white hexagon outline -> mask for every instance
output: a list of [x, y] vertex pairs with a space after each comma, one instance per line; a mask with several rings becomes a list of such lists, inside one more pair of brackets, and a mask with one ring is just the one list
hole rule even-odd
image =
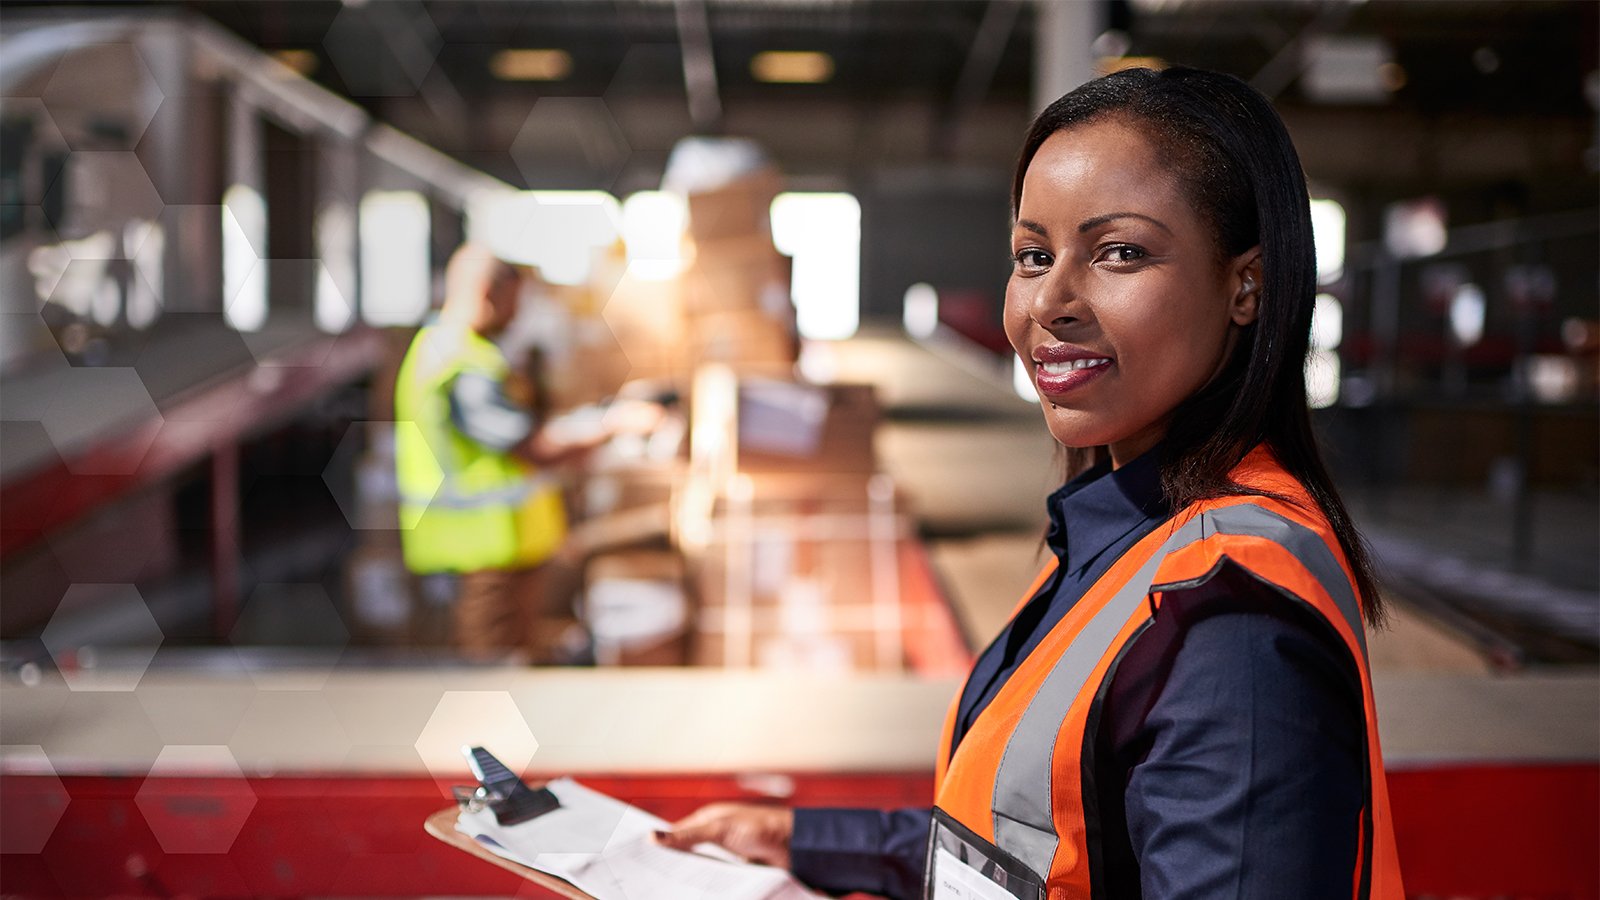
[[[428, 75], [433, 69], [444, 43], [443, 37], [421, 0], [386, 0], [381, 4], [343, 4], [331, 22], [321, 42], [324, 51], [350, 94], [357, 97], [381, 97], [412, 96], [419, 92]], [[348, 57], [349, 40], [370, 40], [374, 32], [382, 32], [383, 23], [370, 19], [374, 15], [404, 15], [408, 10], [411, 14], [402, 28], [392, 28], [392, 37], [404, 39], [417, 38], [421, 43], [419, 49], [428, 57], [426, 67], [422, 67], [420, 61], [410, 64], [391, 48], [385, 49], [410, 84], [411, 90], [372, 92], [365, 89], [379, 85], [360, 83], [360, 75], [353, 79], [349, 76], [353, 67], [359, 70], [361, 63]], [[342, 27], [355, 30], [351, 35], [336, 34]], [[420, 25], [426, 21], [428, 34]]]
[[[113, 173], [116, 177], [111, 179], [122, 189], [144, 187], [149, 191], [143, 202], [154, 198], [154, 203], [144, 202], [135, 204], [132, 212], [150, 215], [121, 215], [129, 208], [118, 203], [116, 211], [121, 219], [135, 218], [144, 221], [159, 221], [166, 205], [137, 154], [131, 150], [72, 150], [45, 190], [46, 195], [65, 177], [74, 160], [83, 161], [91, 157], [95, 160], [115, 161], [121, 164], [122, 171]], [[46, 221], [60, 244], [76, 259], [104, 259], [92, 248], [85, 248], [80, 252], [74, 252], [80, 239], [63, 238], [58, 223]], [[130, 260], [136, 256], [142, 242], [130, 248], [124, 247], [120, 252]], [[137, 177], [130, 177], [136, 169]], [[126, 165], [130, 159], [133, 166]], [[105, 229], [97, 229], [96, 234]]]
[[[400, 430], [413, 431], [421, 437], [420, 427], [413, 420], [356, 420], [349, 425], [322, 473], [323, 480], [353, 531], [390, 531], [409, 530], [415, 527], [422, 512], [409, 513], [402, 506], [398, 520], [391, 522], [363, 521], [359, 513], [360, 507], [358, 497], [342, 497], [328, 478], [328, 473], [337, 462], [342, 462], [350, 451], [345, 450], [354, 440], [360, 440], [357, 429], [367, 429], [370, 435], [373, 426], [391, 425], [390, 446], [397, 447]], [[440, 469], [440, 477], [429, 494], [429, 503], [443, 483], [444, 479], [442, 467], [436, 467]], [[378, 499], [399, 501], [399, 486], [394, 483], [395, 496]], [[359, 490], [360, 478], [358, 474], [352, 481], [352, 485]], [[417, 440], [416, 445], [427, 448], [426, 440]], [[361, 459], [353, 459], [351, 463], [359, 463]], [[393, 460], [393, 452], [388, 455]]]
[[572, 114], [565, 112], [568, 108], [578, 111], [575, 119], [582, 127], [586, 120], [598, 124], [609, 139], [610, 149], [617, 152], [617, 158], [613, 165], [603, 161], [597, 166], [586, 158], [590, 171], [601, 176], [599, 180], [604, 190], [610, 191], [625, 171], [634, 152], [625, 134], [603, 97], [541, 97], [535, 100], [506, 151], [530, 188], [539, 187], [537, 152], [527, 146], [534, 134], [546, 132], [547, 124], [536, 121], [543, 106], [547, 116], [550, 109], [559, 109], [557, 122]]
[[[16, 794], [9, 792], [4, 814], [9, 821], [10, 829], [0, 828], [0, 854], [37, 854], [42, 852], [71, 802], [70, 796], [43, 747], [37, 744], [21, 745], [0, 745], [0, 755], [7, 776], [40, 779], [46, 789], [38, 794], [48, 799], [58, 794], [61, 799], [58, 807], [18, 809], [19, 800]], [[17, 846], [19, 824], [25, 840], [24, 846]]]
[[520, 774], [526, 770], [538, 748], [538, 742], [520, 709], [508, 691], [445, 690], [413, 744], [424, 765], [448, 797], [450, 785], [461, 784], [469, 769], [460, 748], [477, 745], [484, 746], [515, 773]]
[[[165, 299], [149, 281], [142, 267], [133, 258], [119, 259], [70, 258], [55, 280], [49, 295], [43, 299], [40, 313], [35, 313], [55, 343], [64, 361], [70, 366], [84, 368], [135, 368], [147, 345], [151, 334], [151, 325], [165, 313]], [[84, 324], [86, 328], [118, 328], [119, 338], [118, 347], [121, 352], [131, 353], [134, 359], [133, 365], [111, 366], [85, 361], [74, 361], [74, 355], [63, 346], [61, 336], [44, 320], [42, 310], [56, 303], [70, 314], [78, 315], [68, 307], [57, 301], [56, 295], [67, 280], [70, 271], [118, 262], [127, 264], [130, 279], [139, 282], [156, 298], [158, 310], [154, 319], [144, 327], [122, 328], [118, 325], [104, 326], [93, 320], [93, 315], [78, 317], [72, 324]], [[127, 305], [125, 301], [117, 316], [120, 323], [127, 323]], [[102, 273], [99, 279], [102, 283], [110, 277]], [[130, 335], [137, 336], [137, 343], [129, 339]]]
[[[107, 41], [87, 43], [70, 48], [58, 58], [48, 80], [40, 91], [39, 98], [48, 108], [52, 103], [50, 95], [54, 87], [58, 90], [58, 79], [81, 74], [69, 68], [74, 59], [108, 47], [126, 46], [137, 68], [142, 70], [145, 86], [154, 99], [153, 103], [147, 102], [152, 98], [134, 98], [135, 111], [142, 119], [128, 135], [129, 148], [137, 146], [153, 121], [161, 103], [165, 98], [160, 83], [136, 42], [128, 41]], [[75, 108], [59, 96], [54, 102], [64, 110]], [[103, 83], [104, 71], [98, 71], [89, 77], [97, 83]]]
[[[260, 689], [283, 690], [317, 690], [324, 686], [351, 641], [351, 629], [320, 582], [263, 582], [255, 585], [250, 594], [241, 604], [229, 635], [229, 643], [238, 655], [241, 666]], [[307, 655], [307, 663], [293, 669], [281, 670], [256, 664], [249, 653], [239, 652], [251, 645], [240, 644], [240, 630], [246, 627], [252, 611], [262, 609], [262, 603], [277, 602], [267, 595], [290, 591], [296, 594], [319, 595], [318, 614], [325, 611], [332, 614], [342, 632], [336, 645], [308, 645], [302, 642], [286, 645], [264, 645], [268, 647], [293, 646], [299, 648], [311, 648]]]
[[[98, 417], [93, 410], [64, 411], [52, 398], [42, 395], [22, 395], [26, 406], [19, 415], [16, 393], [8, 395], [8, 418], [39, 421], [69, 470], [79, 475], [127, 475], [137, 471], [164, 423], [164, 419], [136, 369], [130, 366], [102, 367], [83, 367], [73, 366], [57, 372], [47, 388], [64, 388], [96, 398], [93, 402], [100, 403], [107, 390], [123, 390], [129, 392], [122, 399], [142, 408], [132, 415], [107, 416], [102, 409]], [[103, 425], [107, 420], [117, 423], [121, 437], [109, 452], [105, 450]], [[95, 419], [89, 426], [64, 420], [72, 415]], [[136, 445], [128, 442], [135, 438], [141, 442]], [[137, 386], [137, 395], [131, 391], [130, 386]]]
[[[70, 585], [39, 638], [71, 691], [126, 692], [135, 690], [164, 639], [164, 634], [135, 585], [130, 583], [105, 583], [79, 582]], [[107, 603], [117, 606], [121, 615], [136, 621], [139, 627], [149, 624], [140, 637], [155, 635], [154, 644], [135, 644], [136, 650], [127, 653], [136, 664], [134, 668], [107, 673], [94, 663], [85, 667], [85, 650], [93, 649], [93, 644], [86, 647], [67, 646], [59, 637], [53, 642], [50, 636], [52, 629], [59, 631], [58, 622], [64, 607], [70, 608], [68, 598], [76, 592], [91, 590], [96, 586], [114, 591], [97, 601], [104, 608]]]
[[[200, 686], [179, 682], [156, 684], [145, 682], [134, 692], [148, 723], [165, 744], [205, 745], [224, 744], [233, 735], [247, 710], [256, 690], [253, 683], [230, 677], [210, 679]], [[190, 712], [191, 706], [198, 698], [196, 691], [239, 692], [242, 702], [207, 702]]]
[[[311, 298], [314, 304], [316, 294], [324, 280], [335, 290], [348, 313], [347, 323], [354, 323], [356, 319], [355, 307], [345, 298], [323, 260], [315, 258], [287, 258], [257, 257], [250, 273], [238, 287], [241, 292], [245, 283], [257, 277], [265, 277], [269, 303], [263, 325], [272, 322], [271, 301], [273, 270], [278, 268], [277, 274], [284, 274], [281, 266], [310, 270], [290, 274], [310, 275]], [[278, 356], [274, 351], [283, 349], [284, 344], [281, 338], [275, 338], [263, 329], [236, 330], [257, 366], [271, 368], [316, 368], [324, 364], [333, 351], [334, 341], [330, 339], [317, 342], [314, 353], [307, 355]], [[228, 300], [225, 308], [230, 308], [240, 294], [236, 293]], [[319, 330], [318, 335], [327, 334]]]
[[[256, 776], [267, 777], [289, 771], [321, 771], [347, 756], [352, 743], [338, 717], [320, 690], [288, 689], [259, 689], [227, 744], [242, 767]], [[286, 747], [283, 722], [292, 722], [296, 739], [293, 747]]]
[[[163, 748], [134, 797], [135, 806], [166, 854], [222, 854], [230, 851], [259, 801], [229, 746], [217, 744], [170, 744]], [[244, 797], [249, 798], [240, 816], [237, 810], [229, 811], [228, 817], [202, 831], [187, 829], [174, 831], [169, 815], [181, 820], [181, 814], [170, 809], [173, 799], [216, 802], [220, 799], [240, 801]], [[167, 778], [203, 777], [214, 783], [196, 792], [163, 790]], [[218, 785], [236, 785], [243, 789], [230, 798], [221, 798]]]

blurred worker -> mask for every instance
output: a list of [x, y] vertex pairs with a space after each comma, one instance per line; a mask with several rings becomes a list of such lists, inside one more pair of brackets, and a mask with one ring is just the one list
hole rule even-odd
[[460, 573], [453, 615], [456, 647], [479, 658], [521, 648], [536, 662], [556, 661], [563, 632], [571, 626], [570, 611], [558, 608], [570, 591], [553, 589], [551, 560], [561, 547], [568, 530], [560, 485], [548, 475], [548, 468], [599, 446], [610, 434], [596, 429], [575, 439], [557, 441], [535, 418], [528, 403], [515, 400], [531, 393], [493, 340], [516, 315], [522, 280], [517, 270], [480, 245], [467, 243], [454, 252], [446, 271], [444, 304], [438, 316], [417, 333], [400, 368], [395, 392], [397, 461], [402, 545], [407, 568], [417, 573]]

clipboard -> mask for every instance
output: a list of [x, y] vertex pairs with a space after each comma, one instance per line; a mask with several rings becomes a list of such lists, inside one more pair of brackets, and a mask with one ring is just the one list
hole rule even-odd
[[592, 896], [563, 879], [537, 870], [499, 856], [469, 835], [455, 829], [460, 807], [452, 806], [429, 815], [424, 823], [424, 830], [429, 834], [448, 844], [515, 874], [560, 896], [574, 900], [595, 900]]
[[479, 785], [454, 789], [458, 808], [438, 811], [425, 820], [425, 830], [439, 839], [562, 896], [576, 900], [594, 900], [590, 888], [608, 897], [647, 896], [694, 898], [743, 897], [767, 900], [821, 900], [819, 896], [784, 870], [751, 863], [713, 844], [697, 845], [689, 853], [657, 847], [648, 832], [670, 825], [652, 814], [564, 777], [532, 789], [482, 748], [464, 748]]
[[455, 789], [457, 804], [429, 815], [423, 824], [426, 832], [444, 842], [571, 900], [595, 900], [592, 896], [566, 880], [502, 857], [468, 834], [456, 828], [462, 808], [491, 808], [502, 825], [527, 820], [559, 807], [559, 803], [547, 790], [530, 788], [483, 747], [462, 747], [463, 752], [478, 783], [475, 787]]

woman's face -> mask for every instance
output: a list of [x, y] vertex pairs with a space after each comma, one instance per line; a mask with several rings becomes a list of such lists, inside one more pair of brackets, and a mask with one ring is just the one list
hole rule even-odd
[[1259, 248], [1222, 263], [1210, 225], [1186, 198], [1177, 178], [1162, 162], [1157, 148], [1121, 119], [1095, 121], [1058, 132], [1044, 142], [1027, 169], [1012, 238], [1013, 270], [1006, 292], [1005, 324], [1008, 337], [1040, 394], [1046, 422], [1055, 439], [1069, 447], [1109, 446], [1114, 466], [1132, 460], [1163, 438], [1172, 410], [1222, 370], [1239, 327], [1254, 321], [1260, 272]]

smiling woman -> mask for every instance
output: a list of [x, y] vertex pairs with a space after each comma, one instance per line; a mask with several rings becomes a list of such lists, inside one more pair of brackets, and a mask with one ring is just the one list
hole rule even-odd
[[1068, 452], [1070, 479], [1048, 499], [1050, 561], [1005, 628], [982, 653], [951, 707], [937, 754], [935, 806], [890, 811], [712, 806], [691, 815], [662, 840], [682, 848], [710, 839], [754, 859], [790, 866], [806, 882], [824, 889], [934, 898], [1403, 897], [1366, 658], [1365, 627], [1381, 614], [1362, 544], [1323, 468], [1310, 430], [1304, 370], [1317, 279], [1307, 194], [1296, 153], [1270, 104], [1238, 79], [1192, 69], [1126, 70], [1085, 84], [1041, 112], [1025, 139], [1013, 186], [1012, 272], [1006, 297], [1006, 332], [1041, 400], [1046, 426]]
[[1132, 122], [1110, 118], [1056, 133], [1042, 144], [1027, 169], [1013, 235], [1014, 272], [1007, 289], [1005, 324], [1009, 338], [1046, 402], [1046, 422], [1057, 440], [1068, 447], [1108, 446], [1115, 465], [1131, 461], [1155, 445], [1164, 434], [1173, 408], [1218, 376], [1238, 338], [1238, 329], [1255, 321], [1261, 250], [1254, 248], [1234, 258], [1221, 258], [1209, 226], [1164, 164], [1161, 151]]

